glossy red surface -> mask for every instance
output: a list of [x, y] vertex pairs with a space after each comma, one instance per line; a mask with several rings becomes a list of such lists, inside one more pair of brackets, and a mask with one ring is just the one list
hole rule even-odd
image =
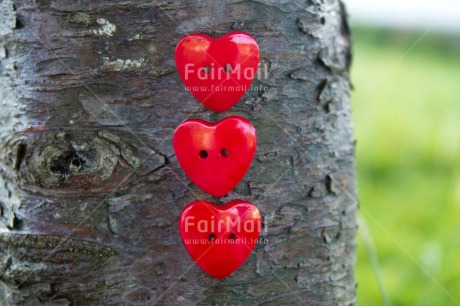
[[173, 144], [176, 156], [180, 164], [187, 175], [194, 183], [204, 191], [213, 196], [219, 197], [225, 195], [230, 191], [241, 181], [248, 169], [252, 161], [256, 148], [256, 131], [250, 122], [244, 118], [236, 116], [230, 116], [216, 123], [209, 123], [205, 121], [197, 119], [188, 120], [179, 125], [173, 137]]
[[175, 55], [176, 66], [180, 76], [187, 88], [200, 102], [213, 111], [220, 112], [227, 110], [239, 100], [249, 88], [252, 81], [257, 73], [257, 68], [259, 61], [259, 49], [256, 40], [246, 33], [239, 31], [235, 31], [227, 34], [219, 38], [213, 38], [203, 34], [192, 34], [185, 37], [179, 42], [176, 48]]
[[184, 208], [179, 219], [179, 230], [185, 247], [193, 260], [208, 274], [213, 277], [221, 279], [227, 277], [243, 264], [254, 248], [260, 235], [261, 223], [261, 217], [259, 211], [252, 203], [245, 201], [237, 200], [222, 206], [218, 206], [212, 203], [204, 201], [194, 201]]

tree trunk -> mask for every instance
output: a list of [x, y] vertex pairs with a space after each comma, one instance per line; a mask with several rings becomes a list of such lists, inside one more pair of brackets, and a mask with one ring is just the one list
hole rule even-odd
[[[353, 276], [357, 203], [355, 198], [354, 153], [349, 100], [349, 74], [350, 52], [349, 33], [343, 6], [337, 0], [183, 1], [42, 0], [2, 0], [0, 16], [1, 100], [0, 137], [0, 275], [4, 304], [83, 305], [151, 305], [209, 305], [349, 305], [355, 303], [355, 282]], [[175, 69], [174, 47], [183, 35], [199, 32], [219, 36], [232, 30], [243, 30], [254, 36], [259, 43], [261, 54], [260, 74], [244, 97], [229, 112], [216, 113], [203, 108], [185, 89]], [[189, 181], [178, 164], [172, 148], [172, 132], [184, 120], [192, 117], [215, 122], [230, 115], [240, 115], [250, 120], [258, 132], [258, 149], [250, 170], [234, 191], [219, 199], [209, 197]], [[198, 198], [221, 204], [236, 199], [250, 200], [258, 207], [264, 219], [263, 240], [239, 269], [224, 281], [210, 278], [190, 259], [180, 239], [177, 220], [184, 206]]]

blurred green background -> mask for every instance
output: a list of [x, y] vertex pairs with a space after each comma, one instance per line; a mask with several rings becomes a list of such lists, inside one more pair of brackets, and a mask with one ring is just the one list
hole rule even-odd
[[353, 27], [354, 53], [351, 78], [354, 88], [352, 95], [353, 114], [357, 144], [357, 167], [360, 205], [359, 214], [358, 256], [356, 271], [358, 305], [460, 305], [460, 37], [442, 35], [431, 32], [409, 32]]

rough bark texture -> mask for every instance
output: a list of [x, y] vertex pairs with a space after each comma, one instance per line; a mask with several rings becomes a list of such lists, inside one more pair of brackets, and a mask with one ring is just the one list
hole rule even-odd
[[[0, 136], [0, 275], [4, 304], [85, 305], [101, 304], [222, 305], [349, 305], [355, 303], [355, 284], [353, 276], [356, 222], [355, 217], [354, 146], [350, 116], [348, 71], [350, 58], [349, 35], [342, 5], [337, 0], [172, 1], [2, 0], [0, 16], [1, 99]], [[259, 90], [251, 90], [231, 109], [224, 113], [214, 113], [205, 109], [186, 91], [175, 69], [173, 56], [175, 45], [183, 35], [194, 32], [221, 35], [233, 29], [247, 31], [257, 39], [261, 49], [262, 65], [268, 71], [252, 84]], [[171, 144], [172, 133], [179, 123], [190, 116], [215, 121], [230, 115], [240, 115], [249, 119], [257, 129], [259, 142], [255, 159], [247, 175], [237, 188], [221, 199], [210, 198], [187, 179], [177, 162]], [[258, 245], [243, 266], [230, 277], [221, 281], [210, 278], [193, 264], [181, 242], [176, 221], [183, 207], [192, 200], [201, 199], [222, 203], [238, 198], [248, 200], [257, 205], [265, 219], [262, 237], [268, 243]]]

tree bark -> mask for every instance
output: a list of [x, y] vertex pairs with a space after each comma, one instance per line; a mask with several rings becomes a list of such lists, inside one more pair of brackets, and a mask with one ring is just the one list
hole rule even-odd
[[[1, 99], [0, 138], [0, 275], [4, 304], [19, 305], [151, 305], [253, 305], [351, 305], [355, 303], [355, 283], [353, 275], [356, 225], [355, 214], [354, 144], [350, 116], [349, 85], [350, 41], [343, 4], [335, 0], [176, 1], [2, 0], [0, 16]], [[233, 30], [243, 30], [254, 36], [259, 43], [261, 54], [261, 72], [250, 91], [232, 108], [224, 113], [214, 113], [202, 107], [185, 89], [175, 69], [174, 47], [183, 35], [199, 32], [219, 36]], [[257, 152], [250, 170], [234, 191], [219, 199], [208, 196], [189, 181], [178, 164], [172, 148], [172, 132], [183, 120], [193, 117], [214, 122], [230, 115], [239, 115], [251, 120], [259, 135]], [[249, 200], [259, 208], [264, 219], [263, 240], [239, 269], [225, 280], [212, 279], [193, 263], [182, 244], [176, 221], [184, 206], [198, 198], [222, 204], [235, 199]]]

